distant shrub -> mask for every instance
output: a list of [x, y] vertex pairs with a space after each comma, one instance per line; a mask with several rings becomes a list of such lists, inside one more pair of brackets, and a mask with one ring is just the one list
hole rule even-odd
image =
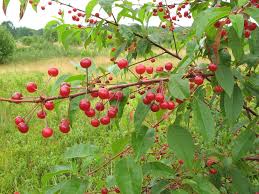
[[10, 32], [5, 28], [4, 27], [0, 27], [0, 59], [0, 64], [3, 63], [5, 63], [8, 59], [9, 57], [13, 55], [15, 48], [15, 42], [14, 38]]

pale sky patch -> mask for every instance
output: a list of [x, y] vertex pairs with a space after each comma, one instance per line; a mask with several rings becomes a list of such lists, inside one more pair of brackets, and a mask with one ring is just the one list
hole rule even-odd
[[[33, 9], [29, 4], [27, 8], [23, 18], [19, 21], [19, 0], [11, 0], [8, 7], [7, 11], [7, 15], [5, 16], [2, 9], [3, 0], [0, 0], [0, 24], [4, 21], [11, 21], [17, 28], [22, 26], [34, 29], [38, 29], [43, 28], [50, 21], [56, 18], [53, 17], [59, 17], [58, 12], [59, 9], [64, 10], [65, 14], [65, 23], [74, 23], [71, 19], [71, 15], [67, 14], [67, 11], [71, 9], [67, 7], [58, 5], [58, 4], [53, 2], [51, 6], [48, 5], [48, 0], [41, 0], [38, 7], [38, 11], [36, 13]], [[80, 9], [84, 10], [89, 0], [63, 0], [64, 3], [69, 3], [73, 6]], [[189, 26], [192, 24], [192, 20], [184, 18], [179, 22], [180, 25], [185, 26]], [[157, 26], [159, 23], [159, 19], [155, 17], [151, 17], [153, 18], [149, 21], [151, 26]], [[136, 3], [140, 3], [142, 4], [146, 2], [150, 2], [150, 0], [140, 0], [142, 1], [135, 0], [130, 1]], [[129, 19], [121, 20], [121, 23], [127, 24], [133, 22]], [[168, 0], [168, 2], [180, 2], [183, 0]], [[40, 8], [41, 5], [44, 5], [46, 8], [43, 12]], [[114, 12], [115, 16], [118, 13], [119, 9], [115, 8]], [[173, 9], [172, 12], [176, 12]], [[97, 9], [96, 11], [98, 11], [98, 7]]]

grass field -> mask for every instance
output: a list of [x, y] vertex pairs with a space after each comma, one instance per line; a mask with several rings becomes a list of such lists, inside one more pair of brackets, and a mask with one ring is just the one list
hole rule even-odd
[[[53, 166], [63, 164], [71, 163], [71, 161], [64, 160], [62, 156], [67, 147], [74, 145], [76, 143], [87, 143], [96, 145], [101, 148], [101, 155], [105, 154], [112, 153], [111, 146], [115, 140], [127, 135], [131, 131], [133, 127], [129, 116], [133, 106], [129, 105], [125, 112], [125, 116], [120, 124], [120, 129], [112, 127], [99, 127], [97, 130], [88, 125], [89, 121], [80, 111], [76, 116], [76, 121], [71, 132], [67, 135], [60, 134], [58, 130], [58, 123], [67, 111], [67, 103], [63, 103], [53, 112], [49, 113], [48, 124], [54, 128], [56, 134], [53, 138], [46, 140], [41, 137], [41, 130], [44, 126], [44, 122], [39, 120], [34, 117], [30, 123], [30, 132], [25, 135], [19, 133], [14, 124], [13, 119], [18, 115], [25, 115], [33, 105], [25, 104], [21, 104], [17, 105], [0, 102], [0, 170], [0, 194], [9, 194], [15, 191], [19, 191], [22, 193], [40, 193], [41, 181], [42, 176], [48, 172]], [[44, 84], [47, 79], [46, 72], [49, 67], [57, 67], [61, 70], [61, 74], [66, 73], [78, 73], [72, 65], [78, 63], [80, 57], [72, 58], [63, 57], [61, 58], [55, 58], [47, 60], [41, 60], [33, 62], [27, 62], [8, 64], [0, 66], [0, 96], [9, 97], [14, 91], [20, 91], [26, 95], [25, 84], [29, 81], [33, 81], [39, 84], [39, 88], [45, 88]], [[96, 56], [92, 58], [96, 64], [105, 67], [109, 66], [111, 63], [107, 57], [101, 56]], [[103, 174], [110, 174], [110, 172], [103, 171], [95, 178], [96, 185], [93, 185], [93, 191], [97, 187], [104, 185]], [[157, 61], [157, 64], [170, 60], [167, 55]], [[95, 161], [96, 165], [105, 159], [101, 157], [99, 161]], [[83, 169], [81, 173], [86, 173]], [[89, 169], [88, 165], [85, 170]]]

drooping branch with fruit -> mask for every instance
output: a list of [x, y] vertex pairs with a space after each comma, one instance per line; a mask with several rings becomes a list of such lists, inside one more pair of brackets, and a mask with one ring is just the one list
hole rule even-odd
[[[90, 44], [94, 44], [96, 49], [111, 48], [110, 55], [111, 67], [97, 67], [89, 56], [82, 59], [79, 68], [83, 73], [79, 75], [60, 76], [53, 85], [57, 95], [50, 95], [33, 82], [26, 83], [27, 92], [38, 94], [32, 97], [16, 92], [9, 98], [1, 97], [0, 101], [19, 104], [31, 103], [36, 105], [25, 115], [15, 117], [15, 125], [21, 133], [29, 132], [29, 122], [35, 113], [38, 118], [46, 120], [48, 111], [55, 110], [55, 101], [67, 101], [68, 115], [60, 121], [59, 130], [63, 133], [70, 133], [74, 109], [82, 110], [92, 127], [119, 125], [123, 118], [126, 105], [132, 101], [137, 102], [136, 106], [130, 108], [134, 113], [134, 118], [127, 122], [135, 128], [130, 133], [131, 143], [96, 169], [90, 169], [86, 176], [92, 176], [116, 161], [114, 177], [117, 183], [109, 189], [103, 187], [101, 194], [111, 192], [138, 193], [256, 193], [254, 175], [244, 171], [242, 165], [255, 166], [259, 158], [256, 149], [258, 133], [256, 129], [258, 122], [258, 105], [259, 95], [258, 78], [259, 48], [257, 43], [259, 39], [259, 0], [231, 0], [227, 2], [210, 0], [204, 1], [175, 1], [165, 0], [158, 2], [133, 3], [129, 1], [111, 0], [90, 0], [85, 10], [79, 9], [64, 1], [54, 0], [47, 2], [48, 6], [58, 4], [60, 8], [57, 13], [61, 18], [56, 23], [62, 44], [67, 48], [73, 35], [80, 34], [86, 50]], [[48, 126], [48, 122], [44, 122], [42, 137], [52, 138], [56, 126]], [[46, 86], [48, 86], [54, 78], [59, 76], [59, 69], [49, 68]], [[28, 2], [35, 8], [39, 6], [42, 12], [48, 8], [42, 2], [32, 0]], [[161, 65], [155, 64], [165, 55], [169, 56], [173, 59]], [[188, 28], [179, 27], [181, 23], [191, 19], [195, 22]], [[153, 18], [160, 20], [157, 28], [148, 26]], [[64, 18], [66, 14], [70, 15], [74, 23], [65, 25]], [[133, 24], [123, 25], [123, 18], [131, 19]], [[78, 187], [87, 188], [86, 182], [80, 182]], [[9, 2], [4, 0], [4, 10]], [[240, 186], [239, 182], [245, 182], [245, 187]], [[22, 18], [26, 6], [21, 11]], [[97, 8], [101, 11], [93, 13]], [[172, 62], [175, 58], [178, 62]]]

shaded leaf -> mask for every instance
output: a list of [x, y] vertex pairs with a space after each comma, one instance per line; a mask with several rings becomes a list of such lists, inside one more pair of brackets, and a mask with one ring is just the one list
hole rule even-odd
[[244, 20], [243, 15], [239, 14], [235, 14], [237, 15], [230, 15], [229, 17], [232, 23], [232, 25], [236, 32], [239, 38], [241, 38], [243, 34], [244, 26]]
[[237, 85], [236, 85], [234, 89], [233, 95], [230, 98], [228, 95], [224, 95], [224, 106], [226, 117], [230, 124], [233, 125], [235, 121], [236, 121], [240, 114], [241, 113], [244, 102], [243, 97], [241, 91]]
[[149, 106], [147, 106], [141, 101], [143, 100], [139, 100], [134, 116], [134, 125], [136, 130], [137, 130], [141, 127], [143, 122], [147, 115], [150, 110]]
[[178, 159], [182, 159], [187, 166], [191, 168], [192, 164], [194, 157], [194, 149], [195, 149], [192, 137], [188, 130], [179, 126], [174, 125], [170, 125], [168, 129], [167, 139], [170, 149], [172, 149], [175, 153]]
[[141, 193], [142, 185], [142, 178], [143, 180], [142, 170], [140, 165], [134, 162], [134, 160], [130, 157], [129, 157], [121, 159], [116, 165], [115, 168], [115, 172], [114, 174], [116, 179], [116, 183], [117, 183], [120, 189], [121, 193], [126, 194], [136, 194]]
[[64, 154], [64, 158], [66, 159], [79, 158], [83, 158], [95, 155], [97, 153], [98, 149], [98, 147], [94, 145], [88, 144], [75, 144], [75, 145], [67, 149]]
[[170, 95], [174, 97], [182, 100], [189, 97], [190, 96], [190, 92], [189, 81], [186, 79], [182, 79], [182, 76], [178, 74], [173, 74], [170, 76], [169, 85], [169, 89]]
[[132, 133], [132, 145], [134, 149], [136, 158], [137, 160], [149, 150], [154, 143], [155, 139], [155, 131], [156, 130], [152, 129], [147, 128], [149, 127], [143, 126], [138, 129], [134, 130], [136, 131]]
[[194, 99], [193, 104], [193, 108], [192, 106], [193, 112], [193, 117], [194, 121], [192, 121], [196, 124], [197, 128], [200, 132], [203, 137], [204, 141], [208, 141], [206, 142], [212, 141], [215, 134], [215, 124], [212, 113], [211, 112], [208, 106], [203, 102], [198, 99]]
[[143, 165], [143, 174], [146, 175], [150, 175], [156, 177], [174, 177], [175, 175], [175, 173], [173, 169], [165, 164], [161, 162], [149, 162]]

